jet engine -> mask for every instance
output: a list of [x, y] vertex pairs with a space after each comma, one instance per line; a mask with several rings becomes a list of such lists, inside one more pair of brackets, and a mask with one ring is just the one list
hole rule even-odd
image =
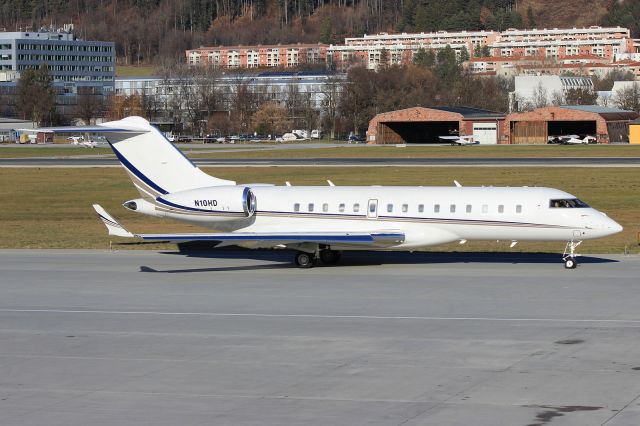
[[125, 208], [153, 216], [173, 218], [205, 225], [209, 223], [214, 224], [225, 222], [245, 221], [253, 216], [256, 210], [256, 198], [249, 187], [237, 186], [215, 186], [170, 193], [157, 197], [154, 204], [142, 199], [131, 200], [122, 204]]

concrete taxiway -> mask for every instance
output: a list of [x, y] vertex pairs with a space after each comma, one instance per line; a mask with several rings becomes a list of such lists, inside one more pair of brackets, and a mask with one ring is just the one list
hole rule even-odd
[[343, 265], [302, 270], [290, 266], [291, 253], [232, 251], [183, 254], [140, 251], [129, 252], [0, 250], [0, 425], [111, 425], [116, 424], [201, 425], [640, 425], [640, 256], [590, 256], [575, 270], [565, 270], [558, 255], [522, 254], [346, 254]]

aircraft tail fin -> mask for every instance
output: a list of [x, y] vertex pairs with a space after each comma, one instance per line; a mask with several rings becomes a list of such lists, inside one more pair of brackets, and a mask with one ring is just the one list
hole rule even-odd
[[104, 208], [97, 204], [94, 204], [93, 207], [96, 212], [100, 218], [107, 228], [108, 234], [121, 237], [131, 238], [135, 236], [135, 235], [126, 230], [121, 224], [104, 210]]
[[205, 173], [187, 158], [155, 127], [142, 117], [132, 116], [116, 121], [108, 122], [93, 126], [35, 129], [39, 131], [59, 133], [66, 132], [79, 133], [97, 133], [104, 134], [109, 142], [112, 149], [123, 166], [143, 198], [153, 201], [158, 196], [174, 192], [210, 186], [235, 185], [234, 181], [216, 178]]
[[205, 173], [188, 159], [152, 125], [146, 120], [140, 117], [128, 117], [122, 120], [101, 124], [102, 128], [131, 129], [133, 132], [119, 134], [118, 131], [110, 133], [108, 139], [114, 152], [143, 198], [154, 200], [158, 196], [173, 192], [210, 186], [235, 185], [234, 181], [219, 179]]

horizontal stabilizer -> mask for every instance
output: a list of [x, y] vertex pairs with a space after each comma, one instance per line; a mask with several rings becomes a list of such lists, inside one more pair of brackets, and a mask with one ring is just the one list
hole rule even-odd
[[125, 237], [130, 238], [135, 235], [129, 232], [116, 220], [111, 216], [98, 204], [94, 204], [93, 207], [102, 221], [108, 229], [108, 234], [121, 237]]

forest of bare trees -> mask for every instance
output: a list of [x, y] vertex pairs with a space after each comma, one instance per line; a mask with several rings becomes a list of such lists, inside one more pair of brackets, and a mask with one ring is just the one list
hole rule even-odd
[[4, 0], [0, 5], [0, 27], [10, 31], [48, 26], [60, 27], [67, 23], [74, 23], [78, 36], [89, 39], [116, 41], [118, 62], [127, 64], [152, 63], [182, 57], [184, 50], [201, 45], [309, 42], [342, 42], [344, 37], [384, 31], [416, 31], [497, 29], [523, 26], [526, 20], [512, 8], [515, 0], [333, 0], [75, 0], [70, 2], [59, 0]]

